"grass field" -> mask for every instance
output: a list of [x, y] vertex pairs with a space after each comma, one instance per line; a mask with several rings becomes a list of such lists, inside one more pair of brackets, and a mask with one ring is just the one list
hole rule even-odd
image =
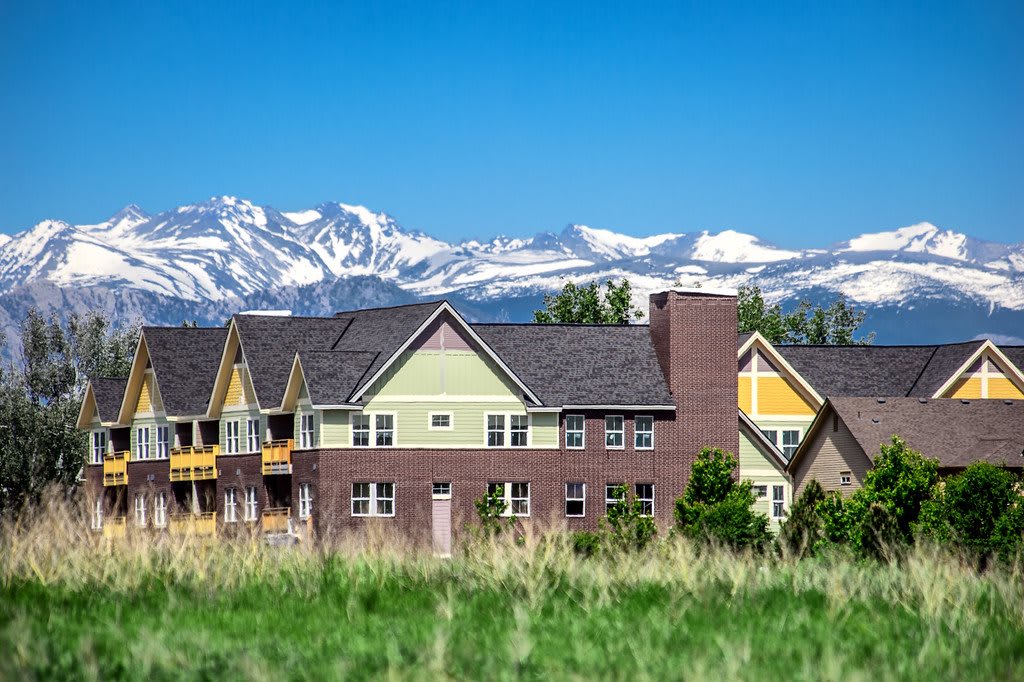
[[197, 540], [138, 538], [115, 544], [93, 541], [72, 518], [48, 512], [45, 520], [17, 528], [7, 524], [0, 542], [0, 679], [239, 679], [432, 678], [801, 679], [1022, 679], [1024, 672], [1024, 585], [1019, 572], [1005, 570], [979, 575], [950, 556], [919, 548], [900, 566], [837, 559], [799, 562], [696, 552], [686, 543], [665, 541], [648, 553], [603, 559], [578, 559], [561, 539], [528, 538], [525, 545], [482, 543], [452, 560], [433, 559], [382, 541], [343, 543], [329, 549], [270, 548], [253, 539], [209, 544]]

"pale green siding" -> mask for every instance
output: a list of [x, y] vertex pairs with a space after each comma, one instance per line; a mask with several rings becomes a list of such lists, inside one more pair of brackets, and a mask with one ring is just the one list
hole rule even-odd
[[755, 441], [752, 435], [747, 433], [745, 429], [741, 427], [739, 435], [739, 475], [742, 480], [748, 480], [757, 485], [767, 485], [767, 495], [755, 502], [755, 510], [768, 516], [770, 520], [770, 528], [777, 533], [779, 526], [779, 519], [772, 519], [772, 485], [781, 485], [785, 488], [783, 498], [787, 513], [792, 503], [792, 488], [786, 475], [778, 466], [771, 456], [762, 451], [762, 446]]
[[547, 448], [559, 448], [559, 419], [560, 415], [557, 413], [536, 413], [532, 415], [532, 444], [534, 447]]
[[316, 410], [318, 417], [314, 421], [314, 427], [317, 432], [315, 436], [318, 440], [320, 447], [345, 447], [350, 445], [349, 428], [349, 410]]
[[380, 377], [371, 390], [375, 397], [416, 396], [484, 396], [517, 400], [517, 393], [498, 367], [487, 356], [471, 351], [433, 351], [422, 350], [406, 353]]
[[224, 412], [219, 422], [219, 434], [220, 454], [227, 454], [226, 429], [226, 421], [239, 421], [239, 455], [248, 452], [246, 420], [260, 418], [260, 433], [261, 441], [265, 439], [267, 431], [267, 415], [262, 415], [254, 405], [247, 408], [234, 408], [229, 412]]
[[312, 414], [314, 418], [314, 433], [312, 447], [319, 447], [321, 440], [321, 424], [322, 418], [321, 411], [313, 410], [309, 404], [297, 404], [294, 413], [294, 427], [293, 436], [296, 448], [301, 447], [301, 438], [300, 434], [301, 428], [301, 420], [302, 416]]
[[[144, 417], [133, 420], [129, 433], [130, 437], [129, 444], [130, 457], [133, 461], [136, 457], [138, 437], [137, 429], [149, 427], [149, 452], [151, 460], [157, 456], [156, 450], [157, 440], [156, 427], [161, 426], [170, 427], [165, 418], [159, 417]], [[169, 441], [169, 448], [172, 443], [171, 431], [169, 427], [168, 435]]]

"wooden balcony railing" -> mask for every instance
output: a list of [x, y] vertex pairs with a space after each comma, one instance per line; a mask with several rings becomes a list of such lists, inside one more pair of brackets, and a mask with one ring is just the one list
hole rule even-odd
[[265, 533], [289, 533], [291, 530], [291, 509], [287, 507], [281, 508], [268, 508], [263, 510], [262, 515], [262, 528]]
[[103, 460], [103, 482], [104, 486], [110, 486], [127, 485], [128, 481], [127, 470], [127, 463], [130, 458], [130, 451], [119, 451], [105, 454]]
[[291, 454], [294, 447], [294, 439], [284, 439], [264, 442], [262, 446], [262, 463], [263, 475], [288, 474], [292, 473]]
[[216, 459], [219, 454], [219, 445], [209, 445], [207, 446], [189, 446], [174, 448], [170, 451], [170, 472], [169, 477], [171, 481], [195, 481], [217, 479]]
[[120, 539], [125, 537], [127, 524], [125, 516], [107, 517], [103, 522], [102, 532], [104, 538]]
[[196, 514], [188, 513], [173, 514], [169, 515], [168, 531], [171, 536], [191, 535], [200, 536], [214, 536], [216, 532], [216, 512], [201, 512]]

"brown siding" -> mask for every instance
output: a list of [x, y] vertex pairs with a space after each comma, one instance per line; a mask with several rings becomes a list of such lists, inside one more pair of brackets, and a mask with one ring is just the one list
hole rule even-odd
[[[826, 491], [840, 490], [845, 496], [862, 487], [866, 474], [871, 469], [871, 463], [843, 421], [838, 419], [838, 431], [833, 431], [833, 413], [818, 417], [823, 420], [822, 426], [806, 445], [806, 450], [792, 472], [795, 489], [794, 499], [800, 495], [808, 482], [813, 479], [818, 481]], [[851, 471], [851, 486], [840, 486], [840, 475], [842, 471]]]

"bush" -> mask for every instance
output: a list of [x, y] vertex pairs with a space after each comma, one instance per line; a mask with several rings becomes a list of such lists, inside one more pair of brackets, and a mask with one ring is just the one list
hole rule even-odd
[[474, 502], [481, 524], [481, 532], [486, 536], [492, 536], [500, 534], [504, 529], [513, 527], [515, 523], [515, 516], [508, 517], [504, 516], [509, 504], [505, 500], [503, 486], [498, 485], [493, 493], [486, 492]]
[[577, 555], [585, 557], [592, 557], [598, 553], [601, 547], [601, 534], [589, 531], [579, 531], [570, 534], [570, 540], [573, 550]]
[[704, 448], [693, 465], [690, 480], [684, 493], [675, 503], [676, 529], [684, 535], [706, 543], [711, 542], [721, 543], [734, 549], [750, 548], [761, 550], [772, 541], [767, 515], [757, 513], [753, 509], [755, 499], [750, 482], [737, 483], [731, 476], [737, 465], [735, 457], [718, 449]]
[[801, 558], [813, 555], [825, 538], [824, 525], [817, 506], [825, 499], [825, 492], [817, 480], [811, 480], [794, 503], [787, 517], [781, 524], [779, 539], [780, 545], [793, 555]]
[[601, 526], [605, 536], [603, 544], [609, 548], [614, 547], [626, 550], [642, 550], [656, 537], [657, 529], [653, 518], [644, 514], [641, 502], [634, 498], [630, 500], [627, 486], [621, 485], [616, 488], [613, 494], [617, 501], [608, 509], [605, 517], [601, 519]]

